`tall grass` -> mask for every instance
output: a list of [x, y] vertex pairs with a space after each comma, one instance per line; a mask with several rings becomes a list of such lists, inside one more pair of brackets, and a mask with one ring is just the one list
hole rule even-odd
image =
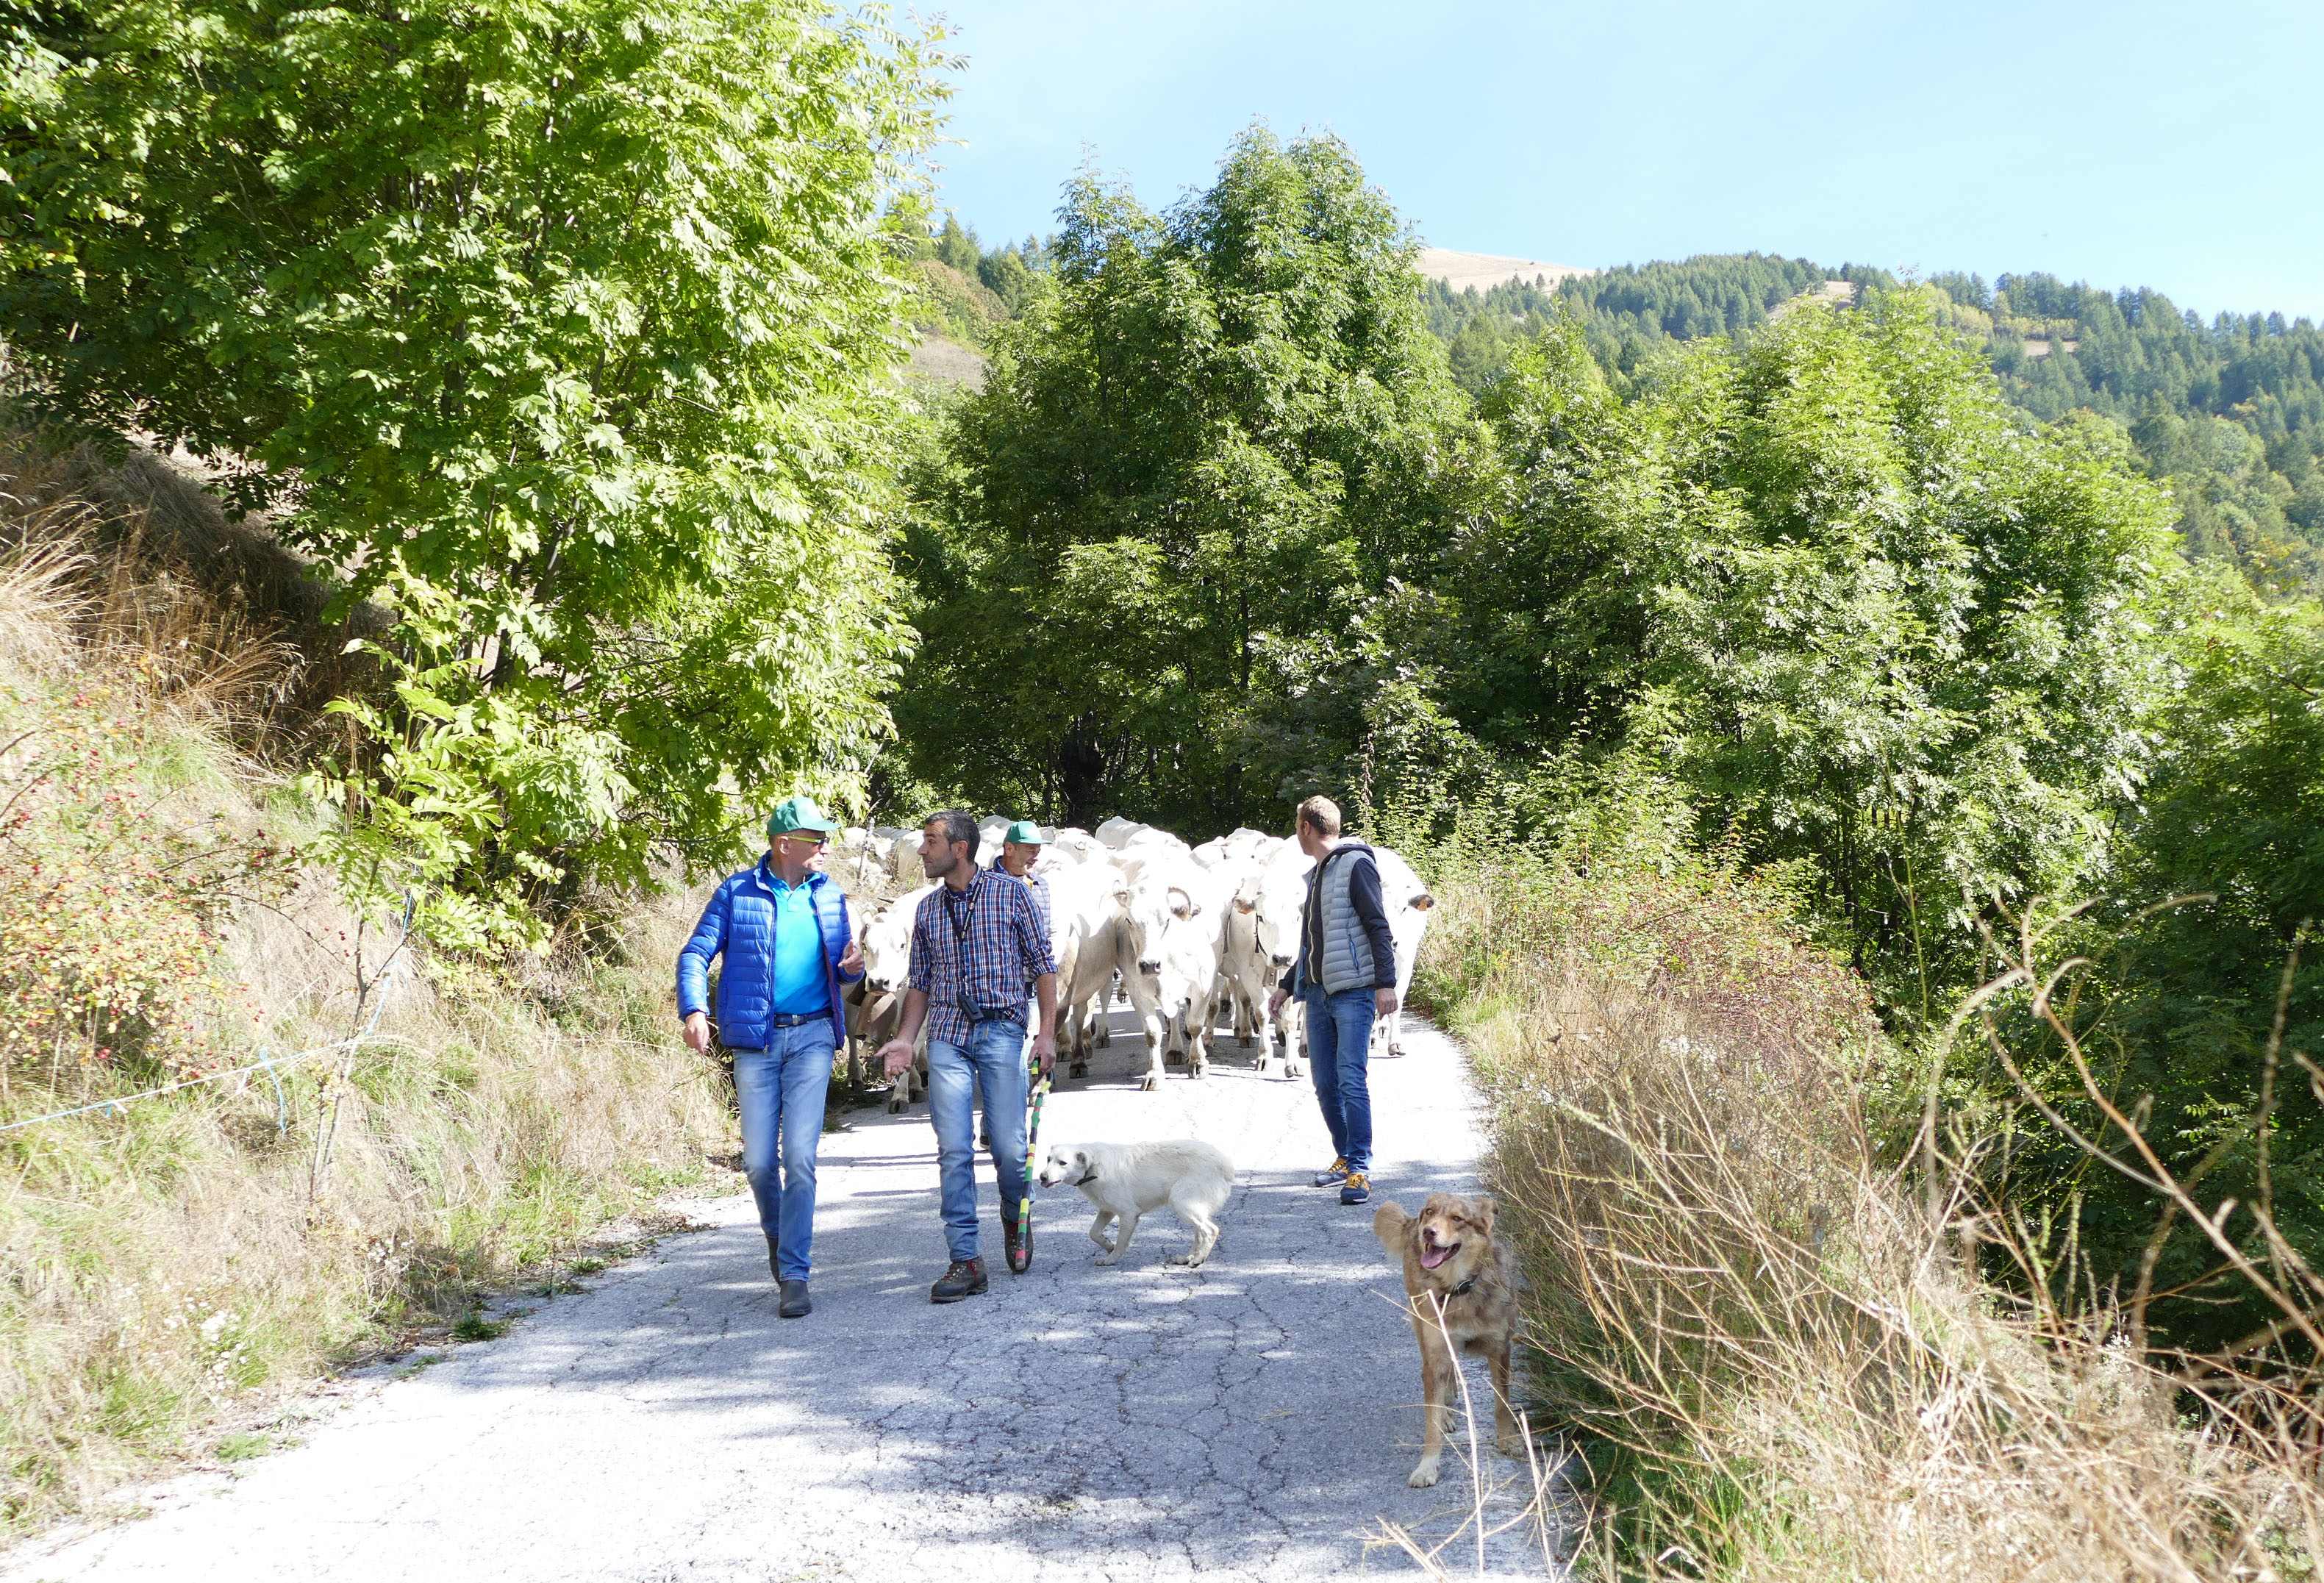
[[2193, 1393], [2185, 1374], [2133, 1347], [2125, 1316], [2099, 1292], [2071, 1311], [1982, 1279], [1977, 1248], [2013, 1233], [1968, 1187], [1978, 1138], [1940, 1119], [1945, 1146], [1898, 1149], [1922, 1115], [1915, 1065], [1886, 1044], [1856, 981], [1786, 928], [1773, 900], [1731, 875], [1505, 861], [1450, 865], [1431, 881], [1442, 905], [1425, 951], [1420, 988], [1469, 1042], [1492, 1106], [1491, 1179], [1528, 1282], [1526, 1330], [1535, 1422], [1572, 1425], [1594, 1472], [1595, 1528], [1583, 1550], [1603, 1571], [1637, 1578], [1960, 1579], [2307, 1578], [2324, 1561], [2324, 1511], [2297, 1395], [2281, 1387]]
[[[0, 1534], [77, 1509], [158, 1459], [206, 1449], [221, 1423], [281, 1388], [464, 1312], [477, 1293], [700, 1175], [728, 1127], [715, 1075], [670, 1038], [667, 971], [691, 916], [686, 897], [633, 906], [620, 929], [533, 966], [522, 984], [479, 971], [446, 976], [415, 946], [380, 981], [376, 1035], [344, 1057], [291, 1063], [101, 1111], [0, 1130]], [[38, 1050], [8, 1048], [0, 1124], [339, 1042], [357, 1029], [356, 985], [386, 954], [317, 874], [277, 855], [308, 828], [284, 775], [303, 730], [301, 643], [320, 604], [254, 540], [222, 563], [264, 575], [221, 584], [169, 548], [202, 524], [199, 499], [174, 498], [174, 529], [151, 502], [173, 488], [167, 478], [19, 450], [0, 488], [9, 498], [0, 549], [0, 765], [14, 822], [0, 837], [0, 984], [42, 1018]], [[224, 854], [199, 896], [166, 883]], [[217, 993], [174, 994], [196, 979]]]

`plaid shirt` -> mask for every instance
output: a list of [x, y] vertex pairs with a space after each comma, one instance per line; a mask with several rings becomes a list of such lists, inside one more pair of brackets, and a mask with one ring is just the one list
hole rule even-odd
[[1004, 874], [981, 870], [963, 893], [941, 884], [921, 901], [916, 914], [908, 985], [928, 995], [928, 1038], [960, 1045], [967, 1045], [971, 1026], [960, 1005], [965, 998], [980, 1015], [1021, 1018], [1037, 977], [1056, 972], [1047, 934], [1030, 888]]
[[1029, 871], [1019, 879], [1032, 894], [1036, 901], [1040, 925], [1045, 934], [1054, 939], [1054, 929], [1051, 896], [1048, 883], [1044, 876]]

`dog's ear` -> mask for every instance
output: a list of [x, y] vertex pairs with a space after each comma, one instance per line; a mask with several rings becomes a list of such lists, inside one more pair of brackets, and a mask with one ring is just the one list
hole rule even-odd
[[1497, 1202], [1490, 1195], [1480, 1195], [1472, 1201], [1472, 1218], [1485, 1235], [1491, 1235], [1497, 1211]]

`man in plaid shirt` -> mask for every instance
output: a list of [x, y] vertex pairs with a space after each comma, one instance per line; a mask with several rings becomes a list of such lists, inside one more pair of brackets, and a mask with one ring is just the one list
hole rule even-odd
[[927, 821], [920, 849], [926, 872], [940, 885], [923, 898], [916, 913], [907, 994], [899, 1033], [881, 1052], [891, 1076], [906, 1069], [924, 1020], [928, 1027], [929, 1109], [938, 1139], [941, 1209], [951, 1263], [931, 1291], [932, 1302], [952, 1302], [989, 1289], [979, 1249], [974, 1159], [973, 1096], [982, 1087], [1010, 1266], [1019, 1272], [1029, 1263], [1029, 1247], [1021, 1247], [1012, 1210], [1025, 1192], [1023, 1159], [1028, 1079], [1024, 1055], [1028, 999], [1038, 999], [1038, 1026], [1031, 1048], [1041, 1072], [1049, 1072], [1055, 1058], [1056, 984], [1048, 931], [1027, 887], [1006, 874], [979, 870], [973, 859], [980, 837], [976, 824], [964, 813], [947, 812]]

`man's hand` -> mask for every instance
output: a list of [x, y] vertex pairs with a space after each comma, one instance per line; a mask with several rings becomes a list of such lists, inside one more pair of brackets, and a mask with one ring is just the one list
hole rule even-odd
[[688, 1047], [697, 1054], [708, 1054], [711, 1043], [711, 1032], [706, 1014], [698, 1011], [687, 1015], [683, 1021], [683, 1037]]
[[1056, 1058], [1056, 1042], [1054, 1033], [1046, 1030], [1036, 1035], [1032, 1044], [1032, 1054], [1041, 1074], [1047, 1075], [1052, 1072]]
[[860, 942], [852, 936], [837, 964], [838, 971], [844, 976], [852, 976], [862, 971], [863, 958]]
[[1376, 989], [1375, 1000], [1376, 1017], [1385, 1017], [1393, 1014], [1398, 1009], [1399, 999], [1394, 988], [1383, 987]]
[[1272, 993], [1269, 1002], [1269, 1014], [1271, 1017], [1279, 1019], [1289, 999], [1289, 992], [1286, 987], [1278, 987]]
[[881, 1047], [880, 1055], [887, 1075], [892, 1078], [899, 1075], [912, 1065], [914, 1057], [913, 1043], [899, 1036], [890, 1041]]

